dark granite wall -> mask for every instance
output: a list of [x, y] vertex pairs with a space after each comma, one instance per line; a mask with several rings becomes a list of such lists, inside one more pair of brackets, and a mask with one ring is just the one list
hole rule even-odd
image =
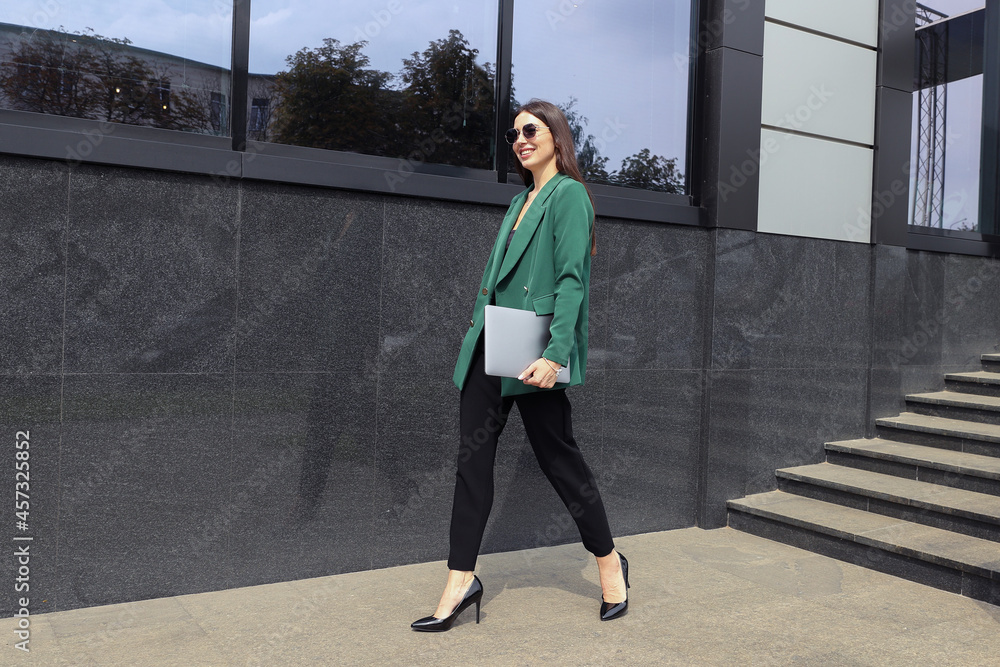
[[[0, 204], [4, 251], [0, 421], [8, 435], [31, 430], [29, 530], [8, 532], [31, 537], [31, 613], [37, 613], [445, 558], [456, 450], [458, 394], [449, 379], [484, 263], [504, 209], [253, 182], [219, 184], [205, 177], [1, 157]], [[576, 435], [600, 484], [616, 535], [725, 522], [725, 499], [774, 487], [774, 468], [821, 460], [824, 440], [863, 436], [873, 417], [898, 413], [903, 392], [941, 385], [944, 370], [975, 367], [978, 353], [993, 350], [1000, 312], [996, 261], [845, 243], [601, 218], [591, 286], [591, 352], [587, 386], [572, 390]], [[515, 415], [496, 460], [497, 493], [483, 552], [579, 541], [575, 526], [538, 469]], [[918, 337], [929, 316], [942, 319], [935, 333]], [[6, 559], [0, 577], [14, 581], [14, 563]], [[16, 604], [10, 593], [0, 599], [3, 614]]]
[[874, 349], [872, 371], [872, 417], [894, 415], [903, 410], [903, 397], [906, 393], [944, 389], [943, 373], [980, 370], [980, 354], [1000, 351], [1000, 260], [927, 252], [908, 251], [900, 248], [879, 246], [876, 250]]
[[708, 465], [703, 524], [718, 525], [725, 523], [725, 500], [775, 488], [774, 468], [822, 461], [824, 441], [864, 434], [869, 335], [869, 246], [856, 244], [719, 229], [715, 266], [715, 308], [710, 323], [712, 344], [708, 434], [705, 443]]

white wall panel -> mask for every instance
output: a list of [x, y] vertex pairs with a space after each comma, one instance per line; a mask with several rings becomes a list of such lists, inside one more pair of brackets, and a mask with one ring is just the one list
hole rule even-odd
[[874, 143], [874, 126], [877, 55], [874, 51], [790, 28], [768, 23], [765, 27], [763, 72], [762, 123], [867, 144]]
[[879, 21], [878, 14], [879, 0], [765, 0], [765, 16], [865, 44], [873, 47], [877, 45]]
[[759, 214], [758, 231], [808, 237], [869, 243], [873, 164], [873, 153], [871, 149], [825, 140], [763, 129], [761, 139], [762, 155], [760, 174]]

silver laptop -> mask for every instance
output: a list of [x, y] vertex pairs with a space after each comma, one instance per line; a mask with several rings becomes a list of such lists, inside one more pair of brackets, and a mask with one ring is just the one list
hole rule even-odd
[[[485, 371], [488, 375], [516, 378], [534, 362], [541, 357], [550, 340], [550, 326], [552, 315], [540, 316], [531, 311], [488, 305], [485, 309], [484, 329]], [[568, 382], [570, 375], [568, 365], [559, 371], [556, 382]]]

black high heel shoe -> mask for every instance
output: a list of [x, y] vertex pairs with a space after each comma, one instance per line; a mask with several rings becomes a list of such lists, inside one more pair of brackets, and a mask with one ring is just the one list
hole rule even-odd
[[629, 588], [628, 573], [628, 561], [620, 552], [619, 555], [622, 571], [626, 587], [626, 598], [623, 602], [613, 603], [604, 602], [602, 595], [602, 602], [600, 610], [600, 621], [606, 621], [611, 620], [625, 615], [627, 611], [628, 607], [627, 589]]
[[441, 632], [449, 630], [461, 612], [472, 604], [476, 604], [476, 623], [480, 623], [480, 606], [483, 595], [483, 587], [481, 582], [475, 574], [474, 579], [462, 600], [450, 615], [444, 618], [439, 618], [432, 616], [422, 618], [412, 623], [411, 628], [418, 631], [429, 632]]

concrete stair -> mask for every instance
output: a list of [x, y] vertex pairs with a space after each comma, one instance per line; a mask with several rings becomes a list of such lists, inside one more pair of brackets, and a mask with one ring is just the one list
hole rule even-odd
[[933, 416], [996, 425], [1000, 425], [1000, 397], [978, 395], [946, 390], [946, 391], [907, 395], [906, 403], [914, 413], [929, 416]]
[[996, 353], [989, 354], [982, 354], [981, 359], [983, 370], [993, 372], [1000, 372], [1000, 354]]
[[983, 395], [985, 396], [1000, 397], [1000, 372], [979, 371], [967, 373], [954, 373], [945, 375], [945, 388], [951, 391]]
[[896, 417], [876, 419], [876, 435], [884, 439], [925, 445], [933, 447], [991, 456], [1000, 456], [1000, 427], [992, 425], [907, 413], [903, 413]]
[[1000, 354], [982, 355], [983, 371], [947, 374], [945, 391], [906, 396], [907, 413], [876, 420], [876, 437], [827, 443], [825, 463], [777, 470], [778, 490], [727, 502], [731, 527], [994, 604], [1000, 604]]
[[878, 438], [827, 443], [826, 448], [827, 459], [829, 463], [943, 485], [961, 489], [1000, 496], [1000, 457], [982, 455]]

